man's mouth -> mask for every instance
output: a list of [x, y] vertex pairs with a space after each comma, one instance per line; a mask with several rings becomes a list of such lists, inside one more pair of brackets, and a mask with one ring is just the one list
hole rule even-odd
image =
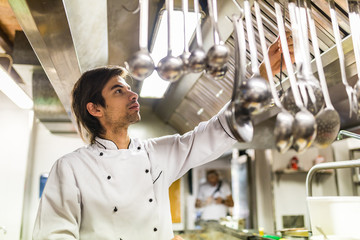
[[129, 109], [134, 110], [139, 110], [140, 109], [140, 105], [138, 103], [134, 103], [130, 105]]

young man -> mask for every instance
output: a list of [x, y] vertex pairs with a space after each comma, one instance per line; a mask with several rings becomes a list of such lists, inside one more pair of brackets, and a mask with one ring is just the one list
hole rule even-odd
[[[194, 130], [182, 135], [175, 135], [146, 140], [131, 138], [128, 134], [128, 126], [140, 120], [140, 107], [137, 94], [132, 91], [126, 81], [126, 70], [120, 67], [101, 67], [84, 73], [74, 86], [72, 107], [80, 132], [85, 132], [91, 144], [64, 156], [55, 163], [49, 175], [40, 203], [33, 235], [34, 239], [103, 239], [138, 240], [142, 239], [169, 240], [173, 238], [168, 189], [173, 182], [182, 176], [191, 168], [201, 165], [217, 158], [236, 142], [232, 137], [226, 122], [224, 111], [226, 106], [215, 116], [208, 121], [200, 123]], [[276, 51], [273, 57], [274, 68], [278, 65], [280, 53]], [[272, 46], [278, 50], [278, 43]]]

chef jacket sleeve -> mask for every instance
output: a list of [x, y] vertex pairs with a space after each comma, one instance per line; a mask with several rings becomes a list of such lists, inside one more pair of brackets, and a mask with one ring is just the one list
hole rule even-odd
[[81, 219], [80, 200], [80, 193], [77, 187], [72, 168], [64, 159], [59, 159], [54, 165], [51, 171], [42, 195], [35, 224], [33, 235], [33, 240], [40, 240], [45, 239], [49, 240], [58, 239], [79, 239], [79, 228]]
[[209, 120], [201, 123], [193, 130], [182, 135], [177, 134], [148, 140], [146, 145], [150, 159], [151, 158], [158, 162], [164, 171], [164, 176], [170, 185], [174, 181], [181, 177], [190, 169], [199, 166], [215, 159], [222, 155], [225, 151], [231, 148], [236, 141], [228, 127], [225, 116], [225, 111], [228, 105], [225, 105], [220, 111], [220, 112]]

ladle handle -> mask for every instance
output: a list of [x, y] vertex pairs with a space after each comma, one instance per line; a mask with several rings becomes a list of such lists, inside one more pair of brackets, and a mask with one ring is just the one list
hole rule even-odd
[[249, 43], [251, 59], [251, 65], [252, 73], [256, 75], [259, 75], [259, 69], [258, 64], [257, 51], [255, 39], [254, 32], [252, 24], [252, 18], [251, 13], [250, 4], [248, 0], [246, 0], [243, 2], [244, 6], [244, 10], [246, 26], [248, 39]]
[[288, 4], [289, 14], [291, 25], [291, 29], [293, 40], [294, 49], [294, 53], [295, 61], [298, 69], [302, 64], [303, 62], [303, 58], [301, 57], [300, 40], [299, 42], [300, 36], [299, 25], [296, 18], [295, 7], [295, 5], [294, 0], [290, 0]]
[[220, 39], [218, 27], [217, 22], [218, 17], [217, 14], [217, 0], [208, 0], [208, 4], [209, 12], [212, 24], [213, 30], [214, 43], [217, 45], [221, 44], [220, 43]]
[[167, 22], [168, 39], [168, 55], [171, 55], [172, 53], [171, 38], [172, 40], [171, 33], [171, 26], [172, 20], [171, 18], [173, 14], [173, 10], [174, 4], [173, 0], [166, 0], [167, 19], [168, 23]]
[[149, 4], [149, 0], [139, 0], [140, 8], [140, 17], [139, 36], [139, 46], [142, 51], [143, 49], [148, 51], [148, 18]]
[[344, 55], [342, 47], [341, 37], [340, 35], [338, 23], [336, 13], [334, 0], [329, 0], [330, 12], [330, 14], [332, 25], [333, 30], [336, 43], [337, 52], [338, 52], [340, 68], [342, 81], [345, 86], [347, 86], [349, 85], [347, 80], [345, 68], [345, 64]]
[[266, 70], [268, 79], [273, 97], [275, 105], [280, 108], [282, 108], [282, 105], [276, 90], [276, 87], [273, 80], [273, 75], [269, 58], [267, 50], [266, 41], [265, 39], [263, 25], [260, 10], [260, 8], [257, 0], [255, 1], [254, 2], [255, 12], [257, 23], [260, 41]]
[[188, 11], [188, 0], [182, 0], [182, 4], [183, 18], [184, 25], [183, 29], [184, 33], [184, 52], [189, 52], [189, 49], [187, 41], [186, 28], [187, 19]]
[[300, 34], [299, 34], [301, 38], [299, 42], [301, 43], [302, 55], [304, 60], [303, 65], [303, 74], [306, 76], [312, 75], [311, 63], [310, 56], [310, 52], [308, 30], [307, 17], [304, 0], [300, 0], [299, 3], [300, 3], [299, 7], [296, 8], [298, 14], [297, 15]]
[[231, 101], [234, 102], [236, 101], [237, 92], [239, 85], [239, 79], [241, 74], [239, 70], [240, 70], [242, 63], [241, 65], [240, 57], [241, 53], [240, 55], [241, 44], [242, 38], [240, 33], [239, 20], [242, 21], [242, 19], [234, 14], [232, 17], [234, 27], [235, 45], [235, 63], [234, 84], [233, 88], [232, 97]]
[[360, 38], [360, 33], [359, 29], [360, 19], [360, 5], [359, 1], [348, 0], [349, 13], [350, 29], [351, 29], [353, 46], [356, 62], [358, 77], [359, 80], [360, 78], [360, 42], [359, 44]]
[[281, 44], [283, 55], [288, 74], [291, 87], [295, 102], [295, 103], [300, 109], [304, 108], [304, 106], [302, 102], [297, 84], [291, 60], [287, 42], [284, 24], [282, 17], [281, 7], [278, 0], [275, 0], [274, 5], [275, 5], [276, 17], [278, 25]]
[[319, 48], [317, 36], [314, 19], [313, 20], [311, 9], [311, 1], [307, 0], [306, 4], [307, 6], [307, 14], [309, 23], [311, 38], [313, 46], [315, 57], [317, 69], [321, 86], [323, 93], [325, 103], [326, 107], [334, 109], [333, 105], [332, 105], [328, 90], [328, 89], [324, 72], [323, 67], [322, 61]]
[[202, 40], [201, 23], [201, 17], [199, 9], [199, 4], [198, 0], [194, 0], [194, 9], [196, 16], [197, 21], [196, 28], [196, 34], [197, 44], [199, 48], [202, 48], [203, 45]]

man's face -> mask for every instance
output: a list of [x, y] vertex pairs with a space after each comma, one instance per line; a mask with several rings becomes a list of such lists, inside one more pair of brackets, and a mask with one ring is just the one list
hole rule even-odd
[[207, 182], [213, 186], [215, 186], [218, 182], [219, 179], [217, 174], [213, 173], [211, 173], [207, 175]]
[[134, 92], [131, 91], [130, 87], [123, 78], [119, 76], [115, 76], [107, 82], [102, 91], [102, 95], [105, 100], [105, 108], [102, 108], [104, 114], [103, 115], [102, 123], [106, 129], [120, 127], [126, 127], [140, 120], [140, 106], [138, 102], [138, 95]]

